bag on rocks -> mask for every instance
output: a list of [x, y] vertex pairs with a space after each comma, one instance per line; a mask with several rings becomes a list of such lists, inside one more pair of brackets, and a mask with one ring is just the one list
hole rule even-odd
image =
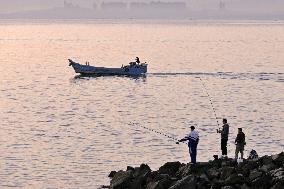
[[253, 148], [250, 152], [248, 159], [254, 159], [258, 158], [258, 154], [257, 153]]

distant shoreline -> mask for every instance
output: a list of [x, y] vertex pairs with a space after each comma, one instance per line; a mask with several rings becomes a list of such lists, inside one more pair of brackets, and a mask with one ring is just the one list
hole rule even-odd
[[24, 19], [16, 18], [18, 19], [10, 18], [0, 18], [0, 24], [5, 24], [9, 23], [14, 24], [12, 23], [19, 24], [17, 23], [26, 24], [35, 24], [39, 23], [44, 24], [172, 24], [170, 23], [177, 24], [277, 24], [284, 24], [284, 19], [280, 20], [276, 20], [262, 19], [258, 20], [232, 19], [134, 19], [128, 18], [130, 19], [98, 19], [100, 18], [94, 19], [65, 19], [55, 18], [57, 19], [41, 18]]

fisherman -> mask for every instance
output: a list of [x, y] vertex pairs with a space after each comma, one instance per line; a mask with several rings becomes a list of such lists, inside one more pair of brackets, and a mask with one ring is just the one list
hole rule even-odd
[[222, 155], [223, 159], [225, 157], [227, 157], [227, 146], [229, 131], [229, 124], [227, 123], [227, 119], [224, 118], [223, 121], [222, 131], [221, 129], [217, 129], [217, 133], [221, 133], [221, 145]]
[[138, 65], [140, 64], [139, 56], [138, 58], [137, 56], [135, 60]]
[[180, 142], [187, 141], [188, 139], [188, 144], [189, 152], [191, 159], [191, 163], [196, 164], [197, 148], [197, 147], [199, 140], [199, 135], [197, 131], [195, 131], [195, 127], [193, 126], [189, 127], [191, 128], [191, 132], [182, 139], [178, 140], [177, 145], [179, 141]]
[[238, 128], [238, 132], [237, 136], [235, 140], [236, 147], [235, 154], [235, 159], [238, 159], [238, 154], [240, 151], [241, 155], [241, 159], [243, 159], [244, 146], [246, 145], [245, 139], [245, 135], [242, 131], [242, 128]]

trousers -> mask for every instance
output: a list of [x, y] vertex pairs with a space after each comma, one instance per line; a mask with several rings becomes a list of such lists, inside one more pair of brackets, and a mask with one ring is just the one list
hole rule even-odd
[[188, 146], [189, 148], [189, 152], [191, 160], [191, 163], [195, 164], [196, 163], [197, 149], [197, 143], [196, 142], [191, 142]]
[[228, 139], [221, 139], [221, 145], [222, 155], [227, 155], [227, 145]]

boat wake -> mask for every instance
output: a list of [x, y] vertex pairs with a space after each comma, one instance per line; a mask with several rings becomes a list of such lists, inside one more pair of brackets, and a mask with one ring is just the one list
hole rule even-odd
[[264, 80], [262, 81], [271, 80], [278, 82], [284, 82], [284, 73], [267, 73], [263, 72], [259, 73], [244, 73], [224, 72], [209, 73], [199, 72], [162, 72], [160, 73], [148, 73], [147, 76], [151, 77], [155, 77], [174, 76], [191, 76], [199, 78], [200, 77], [218, 77], [222, 79], [239, 79], [248, 80], [246, 79], [255, 80]]

